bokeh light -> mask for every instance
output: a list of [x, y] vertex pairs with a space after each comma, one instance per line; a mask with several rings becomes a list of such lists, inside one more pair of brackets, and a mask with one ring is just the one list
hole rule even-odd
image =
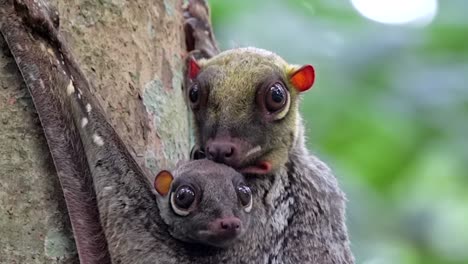
[[360, 14], [369, 19], [379, 22], [389, 24], [402, 24], [425, 25], [430, 23], [436, 15], [438, 7], [437, 0], [351, 0], [352, 4]]

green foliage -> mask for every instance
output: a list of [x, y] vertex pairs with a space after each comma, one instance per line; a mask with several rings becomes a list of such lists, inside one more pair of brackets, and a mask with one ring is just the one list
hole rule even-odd
[[211, 0], [212, 18], [216, 33], [223, 49], [240, 46], [255, 46], [275, 51], [291, 63], [312, 63], [318, 72], [316, 86], [303, 97], [302, 112], [307, 125], [310, 149], [328, 162], [336, 172], [349, 198], [348, 220], [352, 238], [353, 249], [359, 263], [396, 263], [407, 264], [440, 263], [455, 264], [468, 263], [468, 111], [468, 18], [465, 14], [468, 3], [462, 0], [439, 1], [439, 13], [432, 23], [424, 27], [384, 25], [365, 19], [354, 9], [349, 1], [328, 0], [250, 1], [231, 1]]

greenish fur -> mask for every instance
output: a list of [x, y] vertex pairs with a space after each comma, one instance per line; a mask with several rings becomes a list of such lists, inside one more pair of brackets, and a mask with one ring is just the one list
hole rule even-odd
[[[290, 94], [290, 107], [287, 113], [281, 120], [275, 121], [275, 125], [270, 126], [271, 130], [264, 134], [267, 138], [268, 146], [262, 146], [264, 159], [271, 162], [274, 170], [285, 164], [288, 158], [288, 153], [295, 138], [296, 131], [299, 94], [289, 81], [290, 74], [296, 66], [290, 65], [274, 53], [254, 48], [247, 48], [224, 52], [208, 60], [200, 62], [203, 71], [213, 72], [216, 78], [210, 79], [210, 87], [205, 124], [212, 125], [215, 121], [220, 122], [222, 127], [247, 127], [260, 120], [253, 120], [252, 114], [256, 108], [255, 100], [258, 84], [274, 73], [278, 74], [287, 86]], [[219, 102], [226, 102], [220, 106]]]

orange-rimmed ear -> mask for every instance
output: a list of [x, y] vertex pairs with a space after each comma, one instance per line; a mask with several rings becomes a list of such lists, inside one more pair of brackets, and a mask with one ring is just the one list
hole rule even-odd
[[199, 65], [193, 56], [190, 56], [188, 60], [188, 71], [189, 79], [193, 79], [196, 78], [200, 70], [200, 66]]
[[311, 88], [315, 80], [315, 71], [312, 65], [305, 65], [300, 68], [293, 73], [292, 74], [290, 78], [290, 81], [296, 90], [300, 92], [303, 92]]
[[169, 192], [171, 184], [173, 180], [173, 176], [172, 175], [169, 171], [165, 170], [164, 170], [160, 172], [159, 172], [155, 179], [154, 183], [154, 187], [159, 194], [163, 196], [167, 195]]

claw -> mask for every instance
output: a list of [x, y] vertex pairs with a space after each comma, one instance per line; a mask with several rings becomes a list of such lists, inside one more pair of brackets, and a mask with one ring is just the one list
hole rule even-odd
[[210, 58], [219, 53], [219, 49], [217, 45], [211, 25], [209, 9], [205, 0], [190, 0], [184, 8], [184, 20], [185, 18], [184, 26], [186, 41], [187, 51], [190, 52], [197, 50], [203, 58]]

